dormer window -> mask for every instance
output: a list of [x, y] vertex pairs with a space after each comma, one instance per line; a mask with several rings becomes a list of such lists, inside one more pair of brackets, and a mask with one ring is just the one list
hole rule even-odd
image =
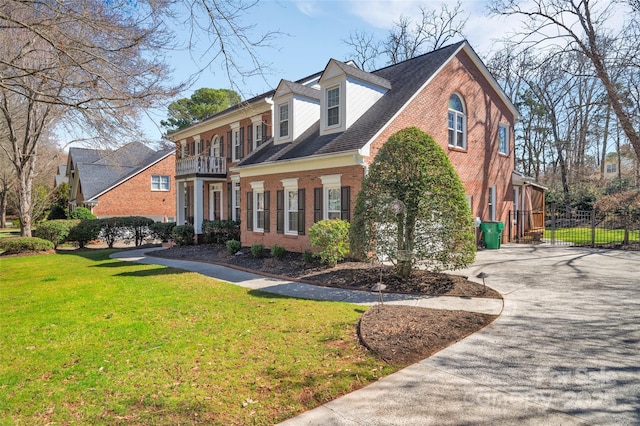
[[327, 90], [327, 126], [329, 127], [339, 125], [340, 99], [340, 92], [339, 86]]
[[284, 138], [289, 136], [289, 103], [279, 105], [279, 137]]

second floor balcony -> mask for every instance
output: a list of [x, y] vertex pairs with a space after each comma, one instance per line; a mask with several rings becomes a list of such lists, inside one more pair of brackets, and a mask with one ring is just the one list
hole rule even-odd
[[176, 176], [194, 174], [217, 175], [226, 175], [226, 158], [222, 157], [215, 157], [207, 155], [196, 155], [178, 159], [176, 166]]

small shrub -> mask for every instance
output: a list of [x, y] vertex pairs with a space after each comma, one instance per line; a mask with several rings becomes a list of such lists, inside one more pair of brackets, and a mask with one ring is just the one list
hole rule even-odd
[[69, 218], [72, 219], [96, 219], [96, 216], [92, 214], [90, 210], [84, 207], [79, 206], [81, 207], [77, 207], [70, 213]]
[[210, 244], [224, 244], [230, 240], [240, 240], [240, 226], [239, 222], [231, 220], [219, 220], [211, 221], [205, 220], [202, 225], [203, 242]]
[[286, 253], [286, 249], [280, 245], [274, 244], [271, 248], [271, 253], [272, 257], [278, 260], [282, 260], [284, 257]]
[[0, 241], [0, 251], [4, 251], [5, 255], [39, 252], [50, 250], [54, 248], [54, 244], [50, 241], [44, 239], [33, 237], [17, 237], [15, 238], [5, 238]]
[[232, 255], [234, 255], [238, 252], [239, 252], [241, 248], [241, 244], [240, 241], [236, 240], [229, 240], [224, 244], [226, 244], [226, 248], [228, 253]]
[[80, 248], [84, 248], [88, 242], [98, 239], [101, 228], [101, 221], [97, 219], [87, 219], [79, 221], [75, 226], [71, 227], [66, 241], [73, 242], [77, 244]]
[[67, 239], [71, 229], [80, 222], [77, 220], [51, 220], [49, 221], [45, 221], [38, 225], [37, 232], [37, 237], [50, 241], [54, 244], [54, 248], [56, 248]]
[[262, 258], [264, 254], [264, 245], [262, 244], [255, 244], [251, 246], [251, 252], [255, 259], [256, 258]]
[[53, 205], [47, 217], [47, 220], [51, 220], [66, 219], [67, 217], [67, 213], [64, 208], [59, 205], [55, 204], [56, 205]]
[[314, 262], [315, 256], [311, 250], [305, 250], [302, 255], [303, 261], [308, 264], [310, 264]]
[[165, 223], [157, 222], [150, 225], [149, 228], [153, 237], [153, 238], [161, 240], [163, 242], [168, 242], [172, 237], [172, 233], [173, 229], [177, 224], [174, 222], [169, 222]]
[[311, 244], [319, 249], [318, 255], [323, 262], [333, 267], [349, 253], [349, 230], [350, 226], [349, 222], [338, 219], [332, 219], [330, 220], [322, 220], [314, 224], [309, 230], [309, 235]]
[[194, 245], [194, 240], [195, 234], [194, 229], [192, 225], [178, 225], [173, 228], [172, 234], [172, 238], [175, 243], [180, 246], [189, 245]]
[[19, 228], [21, 227], [21, 223], [19, 219], [15, 219], [11, 220], [11, 226], [14, 228]]

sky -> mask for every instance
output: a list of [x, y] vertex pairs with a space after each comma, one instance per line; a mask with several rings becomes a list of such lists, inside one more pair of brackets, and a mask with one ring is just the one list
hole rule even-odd
[[[275, 88], [281, 79], [296, 80], [323, 70], [330, 59], [348, 60], [352, 49], [343, 42], [356, 30], [375, 34], [382, 40], [400, 16], [419, 16], [419, 6], [438, 8], [445, 2], [455, 6], [455, 1], [373, 0], [261, 0], [243, 19], [244, 25], [254, 25], [253, 31], [256, 35], [275, 30], [280, 33], [270, 42], [271, 46], [259, 49], [257, 53], [264, 63], [269, 65], [269, 70], [264, 76], [250, 78], [243, 81], [236, 79], [235, 83], [244, 100]], [[465, 29], [466, 36], [474, 49], [480, 54], [490, 51], [494, 39], [504, 37], [508, 32], [505, 17], [487, 17], [485, 0], [466, 0], [461, 3], [464, 15], [469, 17]], [[199, 51], [177, 51], [170, 56], [169, 62], [174, 70], [173, 77], [176, 82], [187, 80], [205, 66], [207, 57], [201, 58], [204, 48]], [[219, 61], [198, 74], [193, 83], [180, 97], [189, 97], [194, 90], [202, 87], [221, 88], [231, 88], [229, 78]], [[166, 106], [149, 112], [142, 125], [146, 137], [152, 141], [159, 140], [163, 131], [158, 122], [166, 117]], [[188, 33], [187, 27], [176, 31], [186, 40]], [[381, 59], [377, 66], [386, 65]]]
[[[451, 9], [456, 4], [455, 0], [260, 0], [243, 18], [242, 25], [252, 25], [254, 35], [276, 30], [279, 34], [270, 42], [271, 46], [255, 51], [269, 70], [262, 76], [244, 80], [234, 79], [235, 88], [244, 100], [275, 88], [281, 79], [294, 81], [323, 70], [330, 59], [346, 60], [350, 59], [351, 48], [343, 42], [355, 31], [374, 33], [378, 39], [384, 39], [390, 29], [401, 16], [420, 17], [420, 5], [437, 10], [446, 2]], [[464, 31], [466, 38], [482, 59], [499, 47], [497, 40], [511, 37], [521, 26], [520, 17], [489, 16], [487, 10], [488, 0], [461, 0], [462, 12], [468, 18]], [[185, 81], [197, 73], [192, 85], [178, 97], [188, 97], [197, 89], [202, 87], [219, 88], [231, 88], [229, 78], [219, 62], [197, 74], [205, 65], [209, 56], [202, 57], [202, 53], [206, 48], [206, 43], [200, 41], [197, 45], [203, 47], [194, 51], [177, 51], [168, 59], [174, 70], [173, 77], [175, 82]], [[146, 137], [152, 141], [160, 140], [163, 130], [159, 125], [160, 120], [166, 119], [166, 106], [149, 112], [142, 125]], [[186, 40], [189, 32], [187, 28], [176, 28], [178, 36]], [[380, 67], [386, 65], [382, 59], [377, 65]], [[241, 58], [243, 52], [233, 52]]]

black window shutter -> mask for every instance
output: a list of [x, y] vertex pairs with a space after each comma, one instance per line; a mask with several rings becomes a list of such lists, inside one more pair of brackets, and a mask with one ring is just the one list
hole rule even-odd
[[341, 219], [346, 221], [350, 221], [350, 186], [342, 186], [341, 189]]
[[232, 132], [230, 131], [228, 132], [227, 133], [227, 144], [228, 148], [227, 157], [229, 160], [232, 160], [233, 145], [232, 144]]
[[248, 125], [246, 129], [247, 135], [247, 154], [251, 153], [253, 149], [253, 138], [252, 125]]
[[252, 232], [253, 228], [253, 192], [249, 191], [248, 193], [247, 191], [247, 203], [246, 201], [247, 209], [247, 230]]
[[228, 181], [227, 186], [227, 220], [232, 220], [232, 195], [233, 183]]
[[305, 235], [305, 189], [298, 189], [298, 235]]
[[224, 158], [224, 136], [220, 136], [219, 141], [219, 154], [221, 158]]
[[277, 190], [276, 195], [277, 213], [277, 217], [276, 224], [277, 228], [276, 232], [280, 234], [284, 233], [284, 190]]
[[240, 127], [239, 132], [240, 151], [240, 155], [238, 159], [239, 160], [243, 158], [244, 156], [244, 127]]
[[264, 231], [265, 233], [270, 232], [270, 191], [264, 191]]
[[314, 223], [319, 221], [323, 219], [323, 188], [314, 188]]

